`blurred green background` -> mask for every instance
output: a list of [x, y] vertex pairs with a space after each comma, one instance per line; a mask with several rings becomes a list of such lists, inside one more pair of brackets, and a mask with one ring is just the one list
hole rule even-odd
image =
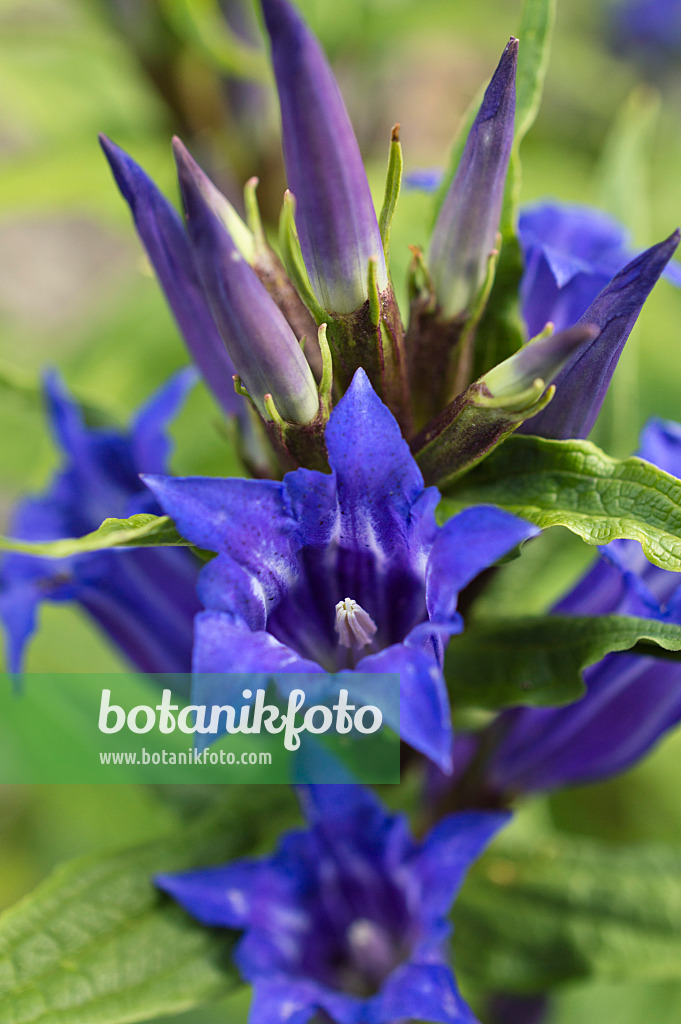
[[[34, 389], [43, 365], [57, 365], [75, 391], [122, 419], [185, 358], [184, 349], [145, 261], [95, 138], [101, 130], [131, 152], [169, 195], [176, 196], [169, 139], [177, 131], [237, 205], [243, 181], [257, 172], [263, 212], [273, 222], [284, 186], [273, 92], [262, 57], [234, 41], [217, 19], [217, 4], [200, 0], [0, 0], [0, 522], [4, 529], [16, 498], [43, 487], [57, 461]], [[601, 0], [561, 0], [544, 104], [523, 151], [523, 202], [549, 196], [600, 205], [627, 223], [639, 248], [665, 236], [681, 221], [681, 97], [675, 75], [666, 76], [653, 91], [637, 67], [609, 51], [609, 7]], [[390, 127], [399, 120], [407, 169], [442, 166], [460, 118], [519, 24], [520, 0], [299, 0], [300, 7], [330, 54], [357, 131], [377, 197], [381, 192]], [[143, 840], [161, 833], [192, 803], [156, 790], [127, 787], [46, 787], [0, 789], [0, 906], [7, 906], [32, 888], [58, 861], [84, 852]], [[617, 840], [678, 841], [681, 837], [680, 738], [670, 738], [640, 767], [614, 782], [561, 794], [536, 809], [561, 829]], [[681, 419], [681, 294], [663, 281], [654, 291], [618, 372], [614, 398], [605, 411], [598, 438], [617, 455], [633, 449], [640, 426], [651, 415]], [[681, 1019], [681, 986], [611, 987], [586, 984], [563, 992], [552, 1011], [554, 1024], [606, 1019], [611, 1024]], [[39, 635], [31, 647], [29, 669], [108, 671], [121, 666], [116, 655], [76, 610], [45, 606]], [[198, 387], [176, 424], [175, 470], [218, 474], [233, 471], [234, 461], [208, 393]], [[393, 230], [394, 277], [400, 287], [409, 258], [408, 243], [423, 244], [428, 236], [431, 199], [417, 192], [403, 192]], [[241, 995], [218, 1009], [183, 1016], [185, 1024], [242, 1021], [248, 1001]], [[247, 85], [232, 74], [244, 66], [261, 80]], [[258, 39], [253, 12], [246, 11], [247, 33]], [[19, 391], [1, 383], [8, 377], [20, 383]], [[235, 3], [224, 4], [236, 25]]]

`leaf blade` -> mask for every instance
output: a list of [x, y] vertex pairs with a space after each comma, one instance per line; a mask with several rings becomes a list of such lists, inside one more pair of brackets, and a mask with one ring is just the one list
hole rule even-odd
[[544, 528], [558, 525], [565, 526], [589, 544], [602, 545], [616, 539], [631, 539], [639, 541], [647, 558], [659, 567], [681, 572], [681, 481], [636, 456], [620, 460], [607, 455], [590, 442], [549, 440], [528, 435], [511, 437], [463, 481], [461, 486], [445, 495], [438, 510], [439, 521], [444, 521], [461, 508], [480, 503], [496, 504]]
[[630, 650], [651, 655], [681, 651], [681, 626], [648, 619], [611, 615], [599, 617], [555, 616], [492, 619], [469, 623], [463, 633], [453, 639], [447, 649], [445, 673], [452, 690], [455, 706], [491, 709], [522, 705], [543, 707], [564, 704], [578, 699], [585, 692], [581, 671], [610, 653]]

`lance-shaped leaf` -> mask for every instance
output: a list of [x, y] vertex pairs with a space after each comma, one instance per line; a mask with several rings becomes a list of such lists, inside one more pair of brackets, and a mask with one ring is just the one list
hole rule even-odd
[[456, 174], [443, 203], [431, 239], [428, 262], [437, 298], [444, 316], [450, 319], [464, 315], [470, 310], [486, 278], [489, 258], [494, 247], [502, 209], [505, 182], [514, 137], [515, 83], [519, 40], [511, 38], [487, 89], [482, 103], [468, 136]]
[[388, 277], [377, 219], [357, 142], [335, 78], [317, 41], [293, 7], [285, 0], [261, 0], [265, 22], [271, 41], [273, 63], [280, 101], [284, 153], [288, 183], [297, 200], [297, 224], [303, 256], [312, 287], [319, 303], [325, 310], [340, 314], [354, 312], [367, 300], [367, 270], [370, 258], [377, 260], [377, 281], [380, 291], [388, 288]]
[[243, 401], [235, 394], [232, 379], [235, 371], [216, 326], [195, 268], [189, 243], [180, 216], [138, 164], [121, 149], [103, 135], [100, 141], [119, 188], [131, 211], [137, 231], [158, 278], [188, 348], [203, 377], [224, 410], [231, 416], [239, 411]]
[[189, 542], [181, 537], [169, 517], [140, 513], [125, 519], [106, 518], [98, 529], [82, 536], [52, 540], [34, 541], [8, 537], [0, 537], [0, 550], [27, 554], [43, 558], [63, 558], [116, 547], [189, 546]]
[[[619, 846], [564, 835], [524, 841], [514, 836], [495, 845], [494, 852], [473, 869], [455, 905], [454, 953], [458, 971], [479, 988], [509, 992], [543, 992], [560, 982], [588, 978], [617, 982], [678, 980], [681, 974], [681, 850], [677, 847]], [[605, 1015], [608, 1022], [622, 1019]]]
[[319, 399], [313, 375], [293, 331], [260, 280], [239, 251], [224, 224], [215, 214], [211, 203], [212, 185], [178, 139], [174, 139], [174, 145], [190, 240], [196, 266], [210, 303], [215, 321], [236, 369], [261, 415], [267, 420], [273, 418], [264, 397], [271, 395], [279, 415], [287, 422], [306, 424], [315, 419], [319, 411]]
[[548, 386], [574, 352], [592, 339], [595, 331], [586, 327], [577, 327], [554, 335], [538, 339], [490, 371], [472, 384], [413, 440], [412, 449], [427, 483], [447, 485], [481, 461], [525, 421], [539, 413], [552, 400], [555, 388]]
[[681, 235], [678, 229], [664, 241], [650, 248], [624, 267], [600, 293], [579, 321], [579, 325], [595, 327], [597, 333], [591, 342], [575, 353], [556, 379], [556, 395], [549, 408], [521, 428], [522, 432], [555, 439], [584, 438], [589, 434], [598, 415], [620, 355], [644, 303], [678, 245]]
[[652, 656], [681, 651], [681, 625], [622, 615], [590, 616], [550, 616], [486, 619], [467, 623], [465, 631], [451, 641], [448, 647], [445, 672], [455, 706], [493, 709], [512, 706], [545, 707], [573, 702], [583, 696], [585, 688], [581, 670], [613, 652], [634, 650], [637, 654]]
[[544, 528], [557, 525], [566, 527], [590, 544], [601, 545], [616, 539], [639, 540], [647, 559], [662, 568], [681, 572], [681, 481], [637, 456], [619, 460], [607, 455], [591, 442], [580, 440], [568, 441], [516, 435], [512, 437], [443, 498], [438, 508], [438, 519], [444, 522], [462, 508], [472, 505], [490, 503], [505, 509]]

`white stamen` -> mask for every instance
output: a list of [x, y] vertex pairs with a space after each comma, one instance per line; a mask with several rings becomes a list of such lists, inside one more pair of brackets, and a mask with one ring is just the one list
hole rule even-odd
[[336, 621], [335, 628], [339, 636], [339, 643], [343, 646], [350, 648], [360, 648], [369, 644], [377, 631], [377, 626], [367, 612], [356, 602], [349, 597], [336, 603]]

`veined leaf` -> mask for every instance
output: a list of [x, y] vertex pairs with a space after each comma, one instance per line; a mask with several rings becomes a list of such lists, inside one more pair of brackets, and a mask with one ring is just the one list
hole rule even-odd
[[636, 456], [620, 460], [607, 455], [591, 442], [575, 440], [549, 440], [531, 436], [513, 436], [443, 498], [438, 510], [440, 521], [444, 521], [460, 509], [473, 504], [490, 503], [506, 509], [544, 528], [556, 525], [565, 526], [590, 544], [599, 545], [621, 538], [638, 540], [650, 561], [666, 570], [681, 571], [681, 481]]
[[282, 792], [270, 795], [263, 791], [256, 802], [250, 794], [239, 795], [235, 789], [230, 805], [198, 823], [184, 825], [166, 839], [119, 853], [82, 857], [61, 867], [31, 894], [0, 916], [0, 1024], [128, 1024], [177, 1013], [221, 999], [240, 983], [230, 956], [236, 933], [201, 926], [152, 885], [156, 873], [179, 871], [207, 864], [219, 864], [252, 851], [255, 845], [296, 817], [295, 801]]
[[559, 837], [528, 843], [508, 840], [495, 843], [494, 852], [473, 868], [456, 904], [454, 941], [457, 969], [483, 988], [507, 992], [542, 992], [561, 982], [590, 977], [607, 981], [681, 980], [681, 849], [639, 846], [620, 848], [588, 840]]
[[187, 915], [155, 890], [151, 879], [156, 872], [189, 866], [198, 853], [196, 838], [187, 835], [185, 842], [160, 843], [114, 856], [95, 856], [73, 862], [59, 869], [31, 895], [0, 917], [0, 1024], [118, 1024], [149, 1019], [165, 1013], [179, 1012], [226, 995], [238, 982], [229, 960], [232, 933], [211, 931], [193, 923]]
[[4, 537], [0, 537], [0, 550], [30, 554], [38, 557], [61, 558], [117, 547], [178, 546], [190, 546], [188, 541], [181, 537], [169, 517], [140, 513], [126, 519], [106, 518], [98, 529], [79, 538], [69, 538], [46, 541], [28, 541]]
[[612, 652], [634, 649], [638, 653], [652, 655], [666, 651], [681, 651], [681, 626], [648, 619], [611, 615], [599, 617], [549, 616], [482, 620], [468, 624], [464, 632], [451, 641], [446, 654], [446, 674], [456, 708], [468, 706], [491, 709], [517, 705], [547, 706], [567, 703], [578, 699], [584, 691], [581, 670]]

